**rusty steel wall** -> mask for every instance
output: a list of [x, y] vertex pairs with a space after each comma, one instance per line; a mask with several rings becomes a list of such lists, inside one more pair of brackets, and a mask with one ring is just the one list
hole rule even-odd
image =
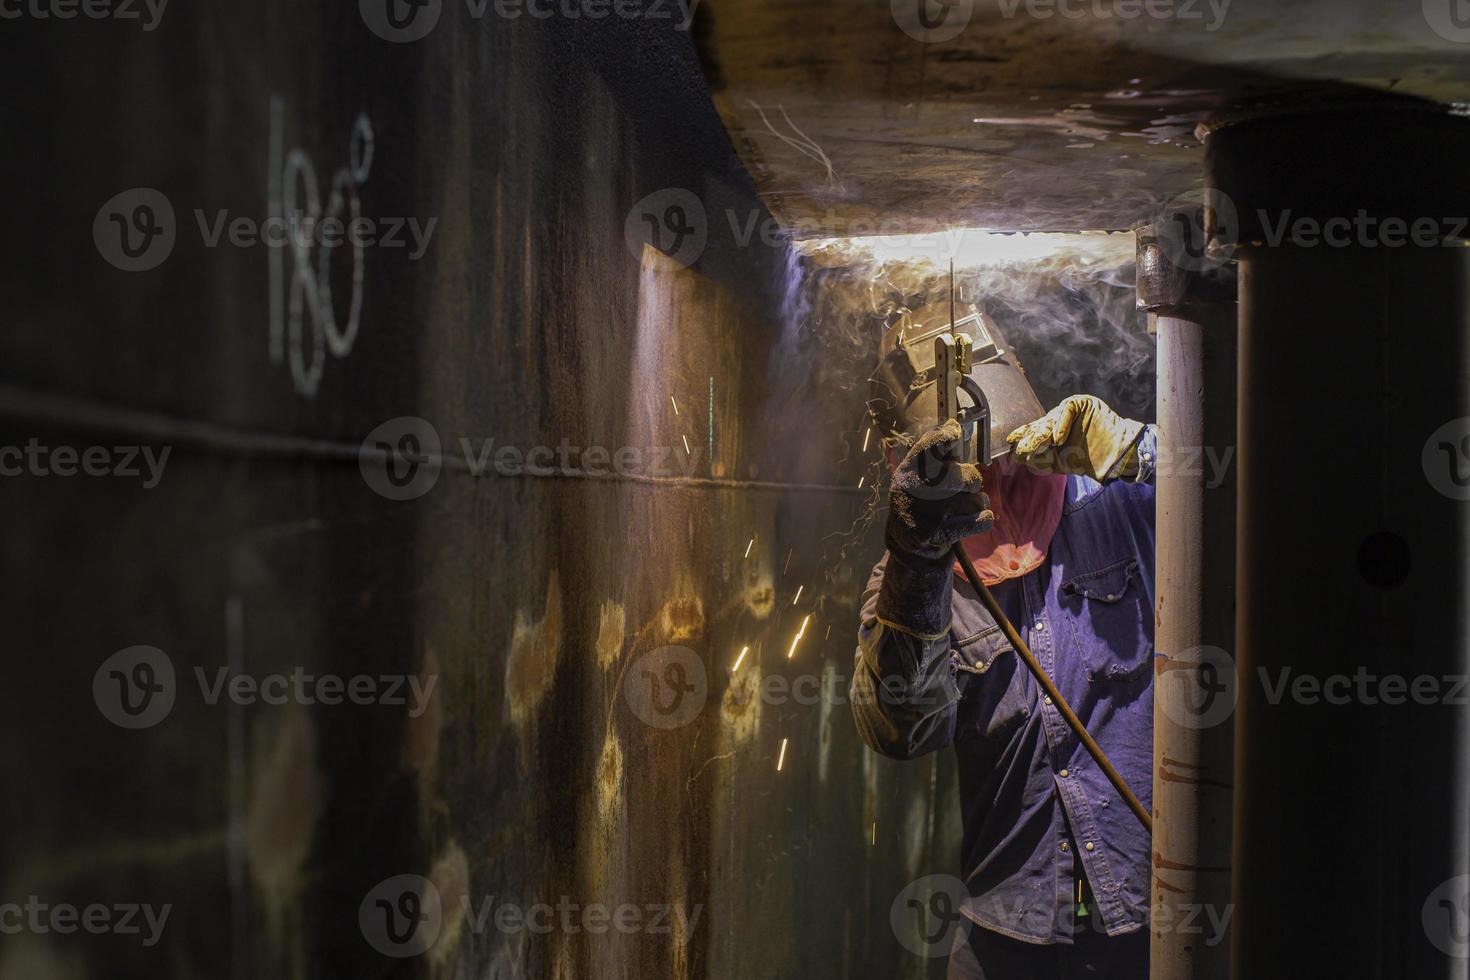
[[[953, 868], [957, 832], [948, 756], [900, 766], [862, 750], [845, 706], [858, 592], [878, 543], [862, 519], [876, 499], [861, 450], [863, 387], [801, 327], [789, 287], [794, 272], [719, 124], [677, 7], [642, 3], [639, 16], [512, 18], [457, 0], [393, 8], [412, 22], [395, 28], [378, 4], [209, 1], [122, 16], [7, 19], [0, 45], [7, 199], [0, 379], [0, 478], [0, 612], [6, 625], [0, 902], [49, 908], [0, 943], [0, 977], [57, 977], [882, 977], [935, 975], [943, 960], [912, 956], [889, 923], [894, 901], [913, 878]], [[249, 239], [292, 211], [371, 220], [384, 239], [364, 245]], [[158, 928], [53, 929], [61, 907], [152, 910]]]

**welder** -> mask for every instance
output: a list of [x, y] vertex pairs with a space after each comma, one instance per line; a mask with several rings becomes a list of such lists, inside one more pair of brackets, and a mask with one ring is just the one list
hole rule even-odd
[[1096, 396], [1073, 395], [1045, 414], [995, 322], [977, 312], [960, 325], [975, 335], [974, 377], [989, 396], [995, 446], [976, 462], [935, 467], [964, 435], [960, 424], [933, 409], [931, 340], [904, 321], [889, 331], [875, 378], [885, 397], [892, 477], [885, 531], [886, 553], [874, 569], [864, 596], [851, 697], [856, 724], [867, 746], [889, 757], [908, 760], [952, 745], [958, 769], [962, 822], [960, 937], [950, 954], [950, 979], [1025, 980], [1041, 977], [1147, 978], [1150, 835], [1019, 657], [975, 589], [963, 578], [952, 545], [960, 544], [998, 605], [1098, 746], [1147, 808], [1152, 774], [1152, 731], [1155, 431], [1152, 426], [1121, 417]]

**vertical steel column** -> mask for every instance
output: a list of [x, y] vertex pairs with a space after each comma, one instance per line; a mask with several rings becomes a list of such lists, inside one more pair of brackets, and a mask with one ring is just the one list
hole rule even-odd
[[[1470, 481], [1470, 249], [1456, 239], [1470, 210], [1470, 121], [1417, 104], [1355, 106], [1253, 120], [1219, 128], [1207, 136], [1207, 184], [1218, 193], [1211, 224], [1218, 248], [1237, 242], [1240, 271], [1239, 509], [1236, 647], [1239, 684], [1235, 767], [1233, 976], [1246, 980], [1264, 977], [1465, 977], [1470, 940], [1464, 689], [1470, 609], [1470, 494], [1459, 484]], [[1426, 222], [1434, 234], [1418, 243], [1404, 233]]]
[[1234, 270], [1180, 249], [1179, 221], [1194, 231], [1201, 226], [1195, 211], [1165, 215], [1157, 225], [1138, 226], [1138, 304], [1147, 311], [1158, 343], [1157, 425], [1158, 435], [1154, 738], [1151, 976], [1156, 980], [1225, 980], [1229, 975], [1228, 919], [1230, 876], [1233, 728], [1229, 690], [1234, 627], [1236, 316]]

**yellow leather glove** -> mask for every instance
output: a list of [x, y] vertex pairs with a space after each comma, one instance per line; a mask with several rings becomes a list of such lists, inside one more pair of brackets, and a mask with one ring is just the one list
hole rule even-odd
[[1043, 417], [1011, 432], [1007, 437], [1018, 460], [1038, 471], [1086, 475], [1096, 480], [1136, 476], [1138, 472], [1136, 445], [1144, 423], [1121, 417], [1099, 398], [1086, 395], [1072, 395]]

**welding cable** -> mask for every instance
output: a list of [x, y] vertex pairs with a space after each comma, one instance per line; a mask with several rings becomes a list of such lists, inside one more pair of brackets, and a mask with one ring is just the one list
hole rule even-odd
[[952, 548], [952, 552], [959, 562], [969, 582], [1022, 661], [1092, 757], [1147, 831], [1152, 835], [1152, 817], [1133, 792], [1099, 746], [1086, 730], [1081, 721], [1050, 678], [984, 583], [963, 547], [957, 543]]

